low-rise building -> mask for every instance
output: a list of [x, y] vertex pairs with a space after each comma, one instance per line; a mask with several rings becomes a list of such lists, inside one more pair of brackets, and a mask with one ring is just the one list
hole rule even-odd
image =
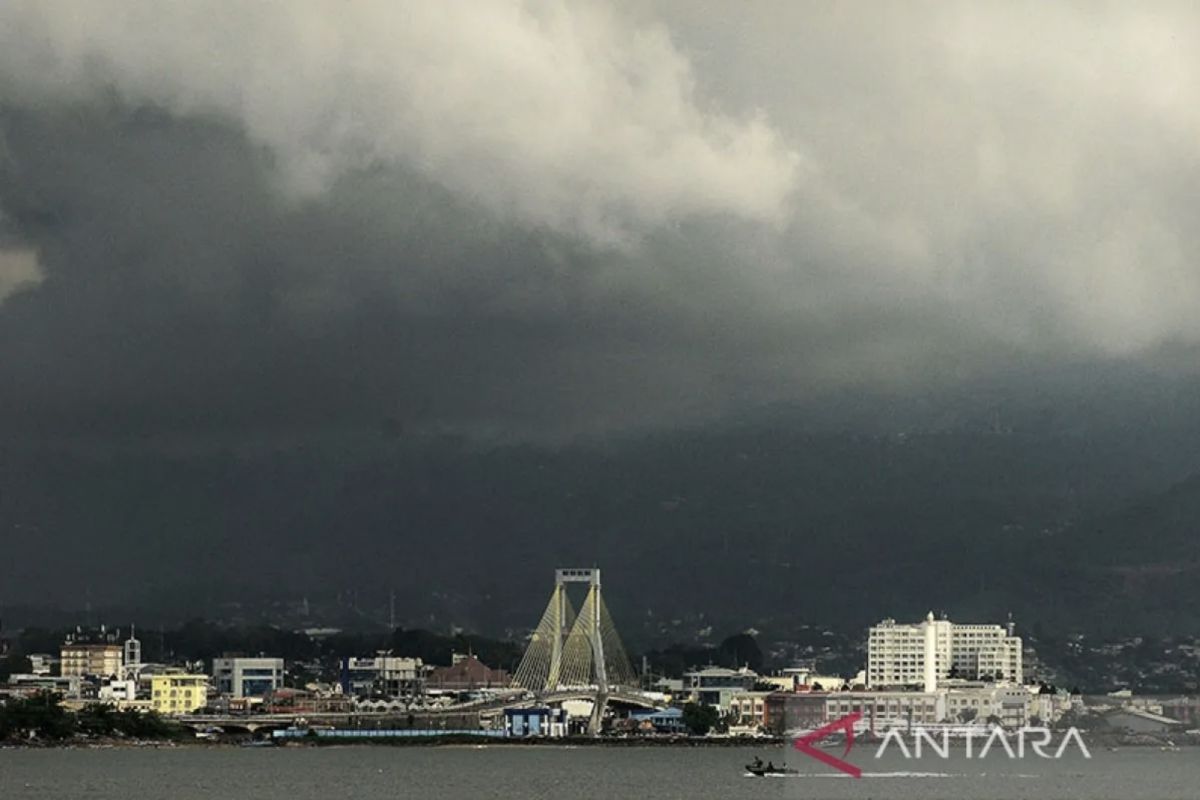
[[644, 711], [635, 711], [630, 714], [630, 718], [635, 724], [636, 730], [641, 733], [681, 734], [686, 732], [686, 726], [683, 721], [683, 710], [674, 706], [669, 708]]
[[284, 683], [284, 660], [279, 658], [227, 656], [213, 659], [212, 671], [215, 688], [219, 693], [236, 698], [260, 698], [272, 691], [281, 688]]
[[[1002, 684], [983, 684], [926, 692], [895, 690], [857, 690], [823, 694], [825, 708], [823, 719], [818, 719], [811, 706], [803, 706], [803, 700], [791, 701], [808, 712], [803, 722], [788, 716], [781, 699], [768, 698], [767, 727], [776, 731], [817, 727], [854, 713], [861, 714], [861, 728], [878, 731], [914, 725], [998, 723], [1008, 728], [1053, 724], [1071, 707], [1071, 697], [1065, 692], [1044, 691], [1037, 687]], [[779, 722], [781, 713], [784, 727], [780, 728]], [[804, 693], [793, 695], [802, 699]]]
[[1104, 716], [1105, 721], [1113, 728], [1133, 733], [1169, 733], [1182, 731], [1186, 727], [1184, 723], [1166, 716], [1134, 708], [1124, 708], [1112, 711]]
[[130, 678], [125, 679], [104, 679], [98, 688], [95, 702], [111, 706], [118, 710], [134, 710], [141, 711], [152, 710], [153, 706], [152, 701], [147, 697], [140, 697], [138, 691], [138, 680]]
[[715, 706], [720, 709], [728, 709], [734, 694], [752, 690], [758, 679], [757, 673], [745, 667], [736, 670], [709, 665], [703, 669], [686, 672], [683, 677], [683, 686], [679, 697], [686, 702], [694, 702], [703, 705]]
[[778, 735], [782, 735], [788, 732], [813, 730], [827, 723], [826, 706], [826, 698], [829, 694], [822, 692], [793, 692], [771, 692], [764, 700], [764, 716], [763, 725], [765, 729]]
[[325, 713], [350, 713], [354, 708], [352, 700], [339, 692], [334, 693], [286, 688], [282, 688], [271, 691], [263, 698], [262, 709], [265, 713], [294, 714]]
[[63, 699], [72, 700], [83, 698], [82, 678], [76, 675], [66, 676], [58, 676], [31, 674], [14, 674], [9, 676], [7, 684], [3, 688], [8, 696], [28, 696], [43, 692], [48, 692], [60, 695]]
[[427, 670], [421, 659], [401, 657], [381, 653], [372, 658], [346, 658], [341, 662], [340, 681], [344, 694], [355, 696], [413, 697], [424, 693]]
[[510, 708], [504, 710], [504, 730], [508, 737], [547, 737], [558, 738], [566, 735], [568, 731], [568, 715], [562, 708], [552, 708], [539, 707], [535, 708]]
[[733, 693], [726, 711], [730, 725], [741, 727], [766, 729], [766, 698], [773, 692], [769, 691], [745, 691]]
[[946, 690], [945, 721], [953, 723], [982, 722], [997, 722], [1006, 727], [1015, 728], [1027, 725], [1036, 715], [1038, 694], [1021, 685], [1009, 686], [1002, 685]]
[[1184, 723], [1190, 727], [1194, 728], [1200, 725], [1200, 698], [1193, 696], [1183, 696], [1164, 699], [1161, 704], [1161, 714]]
[[100, 685], [97, 694], [98, 702], [114, 705], [136, 700], [138, 685], [136, 680], [105, 679]]
[[832, 721], [854, 713], [861, 714], [860, 727], [872, 731], [879, 731], [897, 727], [938, 723], [945, 718], [945, 693], [905, 691], [850, 691], [826, 695], [826, 719]]
[[206, 706], [208, 692], [209, 676], [201, 674], [168, 673], [150, 676], [150, 697], [152, 710], [165, 715], [192, 713]]
[[435, 667], [429, 672], [426, 681], [426, 688], [430, 690], [467, 691], [476, 689], [505, 687], [510, 684], [510, 677], [507, 671], [489, 668], [473, 655], [466, 655], [455, 653], [452, 657], [452, 665]]

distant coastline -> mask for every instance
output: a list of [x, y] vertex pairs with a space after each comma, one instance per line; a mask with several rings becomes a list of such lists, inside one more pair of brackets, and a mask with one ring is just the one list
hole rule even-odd
[[[285, 741], [233, 737], [211, 740], [176, 737], [157, 739], [134, 739], [110, 737], [91, 739], [10, 741], [0, 743], [0, 750], [73, 749], [101, 750], [108, 749], [283, 749], [343, 747], [347, 746], [464, 748], [511, 747], [708, 748], [732, 748], [753, 749], [786, 747], [791, 739], [784, 737], [561, 737], [557, 738], [541, 737], [513, 738], [464, 735], [438, 736], [384, 739], [364, 736], [333, 739], [305, 738]], [[1082, 732], [1083, 739], [1091, 748], [1150, 748], [1191, 750], [1200, 747], [1200, 736], [1173, 737], [1149, 734], [1126, 734]], [[861, 738], [859, 746], [876, 747], [880, 738]], [[964, 740], [950, 740], [953, 749], [964, 747]]]

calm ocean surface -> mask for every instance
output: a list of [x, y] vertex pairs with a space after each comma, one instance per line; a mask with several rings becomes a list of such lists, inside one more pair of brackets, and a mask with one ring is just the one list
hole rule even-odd
[[[1003, 755], [968, 761], [960, 753], [947, 760], [874, 759], [874, 750], [856, 748], [851, 757], [865, 772], [863, 779], [851, 779], [782, 749], [695, 748], [493, 747], [411, 748], [372, 746], [263, 749], [216, 748], [0, 751], [0, 799], [40, 798], [98, 800], [140, 798], [216, 799], [257, 798], [297, 800], [431, 798], [518, 798], [566, 800], [573, 798], [685, 798], [695, 800], [722, 798], [893, 798], [971, 800], [1019, 798], [1195, 800], [1200, 797], [1200, 749], [1188, 748], [1175, 752], [1133, 748], [1095, 752], [1089, 761], [1076, 753], [1059, 761], [1036, 759], [1009, 761]], [[778, 763], [783, 758], [807, 774], [774, 778], [746, 778], [742, 767], [755, 752]]]

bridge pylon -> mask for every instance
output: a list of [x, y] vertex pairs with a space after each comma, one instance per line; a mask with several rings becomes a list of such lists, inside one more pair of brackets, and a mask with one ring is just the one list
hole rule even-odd
[[[636, 676], [603, 599], [599, 569], [557, 569], [555, 575], [555, 588], [514, 677], [514, 685], [539, 693], [590, 687], [605, 698], [613, 687], [632, 687], [636, 685]], [[588, 583], [588, 592], [577, 615], [573, 608], [565, 587], [575, 583]]]

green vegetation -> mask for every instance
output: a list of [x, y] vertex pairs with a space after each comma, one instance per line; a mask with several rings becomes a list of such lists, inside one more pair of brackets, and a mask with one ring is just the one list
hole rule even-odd
[[660, 650], [647, 651], [646, 655], [655, 673], [670, 677], [680, 677], [686, 670], [711, 664], [717, 666], [735, 669], [747, 666], [758, 673], [764, 668], [764, 657], [754, 637], [750, 634], [742, 633], [727, 637], [717, 646], [674, 644]]
[[694, 703], [687, 703], [683, 709], [682, 720], [690, 734], [697, 736], [705, 735], [719, 724], [720, 720], [719, 712], [715, 707], [699, 705]]
[[60, 741], [78, 736], [93, 738], [104, 737], [146, 739], [165, 739], [178, 738], [186, 733], [184, 729], [168, 722], [154, 712], [120, 711], [101, 704], [90, 705], [77, 712], [66, 711], [59, 704], [60, 696], [44, 691], [29, 698], [12, 698], [0, 706], [0, 741]]
[[0, 660], [0, 681], [6, 681], [11, 675], [16, 674], [28, 673], [31, 669], [31, 664], [28, 658], [21, 654], [15, 652]]

